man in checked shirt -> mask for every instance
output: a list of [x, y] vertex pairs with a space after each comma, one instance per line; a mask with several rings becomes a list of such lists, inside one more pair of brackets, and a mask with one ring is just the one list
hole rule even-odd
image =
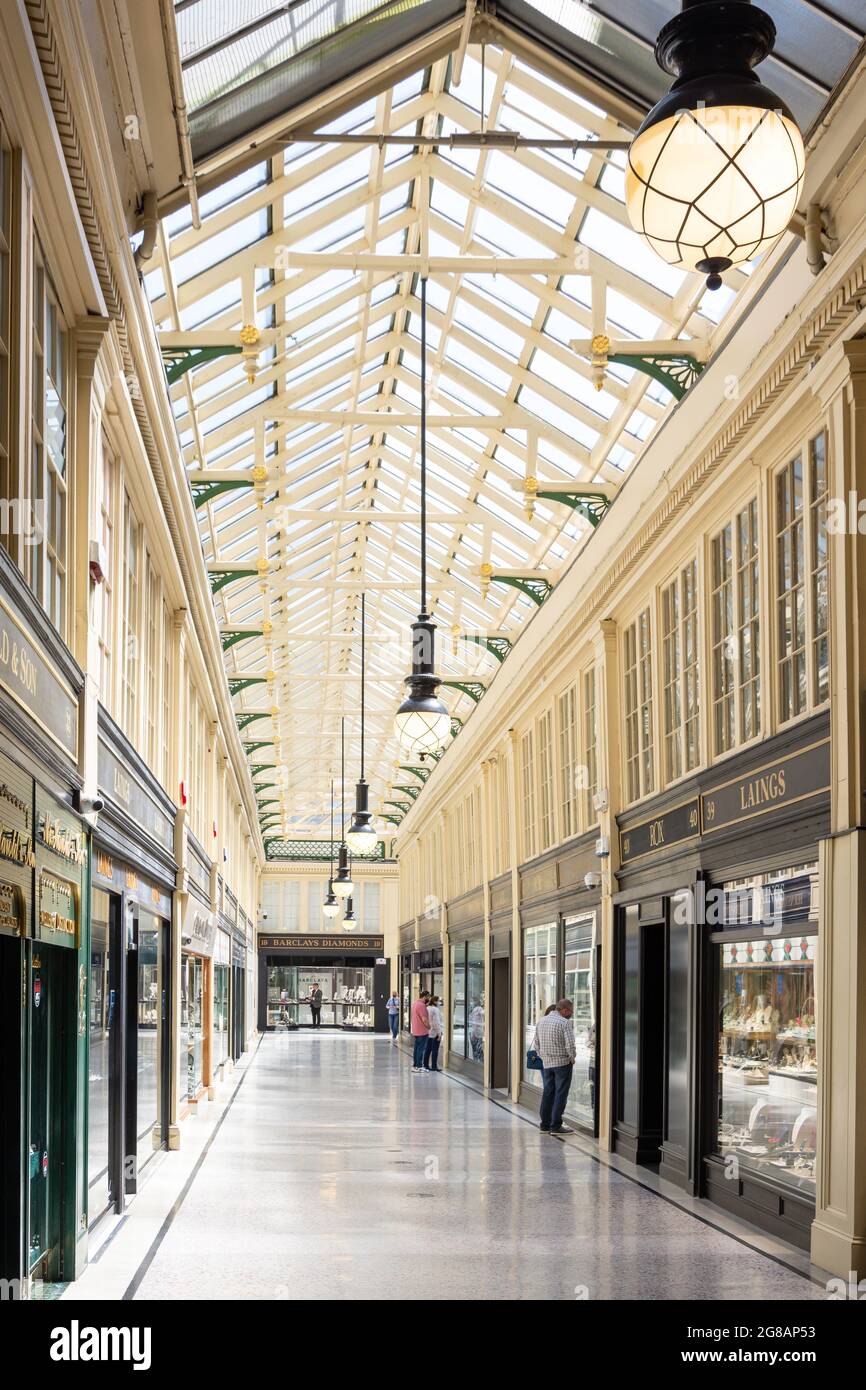
[[532, 1046], [539, 1053], [544, 1069], [544, 1083], [540, 1109], [540, 1129], [542, 1133], [563, 1134], [574, 1132], [561, 1122], [571, 1083], [576, 1051], [572, 1022], [573, 1006], [571, 999], [561, 999], [551, 1012], [538, 1021]]

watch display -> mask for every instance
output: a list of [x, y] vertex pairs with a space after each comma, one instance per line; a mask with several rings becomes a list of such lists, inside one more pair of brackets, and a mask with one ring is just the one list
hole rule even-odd
[[739, 940], [721, 945], [719, 1041], [718, 1146], [723, 1157], [735, 1156], [741, 1165], [801, 1188], [814, 1190], [815, 1170], [818, 1059], [815, 1026], [815, 964], [818, 936], [793, 935], [789, 938]]

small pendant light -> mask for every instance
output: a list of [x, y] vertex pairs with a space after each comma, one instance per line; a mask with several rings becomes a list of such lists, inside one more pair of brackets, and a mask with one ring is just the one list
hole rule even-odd
[[350, 895], [346, 901], [346, 909], [342, 925], [345, 930], [350, 931], [354, 930], [357, 923], [353, 905], [353, 899]]
[[426, 547], [426, 277], [420, 280], [421, 292], [421, 411], [420, 445], [421, 467], [421, 609], [417, 621], [412, 624], [412, 669], [405, 681], [408, 693], [395, 715], [395, 731], [403, 750], [422, 759], [441, 750], [450, 732], [451, 722], [447, 709], [437, 695], [440, 679], [435, 673], [435, 626], [426, 610], [427, 588]]
[[334, 808], [334, 783], [331, 779], [331, 805], [330, 809], [331, 817], [330, 852], [330, 874], [328, 882], [328, 891], [322, 907], [323, 915], [328, 919], [333, 919], [339, 914], [340, 906], [333, 890]]
[[[344, 837], [340, 846], [338, 860], [338, 873], [332, 884], [333, 891], [340, 900], [350, 898], [353, 891], [354, 885], [349, 867], [348, 849]], [[345, 717], [341, 721], [341, 826], [345, 828]]]
[[378, 843], [378, 834], [373, 823], [373, 816], [368, 804], [369, 786], [364, 777], [365, 693], [365, 593], [361, 597], [361, 740], [360, 777], [356, 785], [354, 816], [345, 837], [349, 849], [354, 856], [372, 855], [375, 851]]

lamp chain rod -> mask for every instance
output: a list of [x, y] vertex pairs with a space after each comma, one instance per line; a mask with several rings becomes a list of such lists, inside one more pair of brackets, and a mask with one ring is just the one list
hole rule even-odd
[[426, 509], [426, 307], [427, 285], [426, 277], [421, 278], [421, 378], [420, 427], [421, 495], [421, 612], [426, 614], [427, 604]]
[[345, 717], [341, 717], [341, 847], [345, 842]]
[[360, 775], [362, 782], [364, 779], [364, 751], [365, 709], [365, 593], [363, 591], [361, 597], [361, 759]]

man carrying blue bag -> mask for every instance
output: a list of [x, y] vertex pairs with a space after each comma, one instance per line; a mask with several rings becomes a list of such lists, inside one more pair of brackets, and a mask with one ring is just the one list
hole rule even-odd
[[542, 1133], [565, 1134], [574, 1132], [561, 1122], [571, 1083], [576, 1051], [572, 1022], [573, 1009], [572, 1000], [562, 999], [551, 1012], [538, 1021], [536, 1028], [531, 1051], [537, 1053], [543, 1067], [544, 1082], [540, 1110], [540, 1129]]

